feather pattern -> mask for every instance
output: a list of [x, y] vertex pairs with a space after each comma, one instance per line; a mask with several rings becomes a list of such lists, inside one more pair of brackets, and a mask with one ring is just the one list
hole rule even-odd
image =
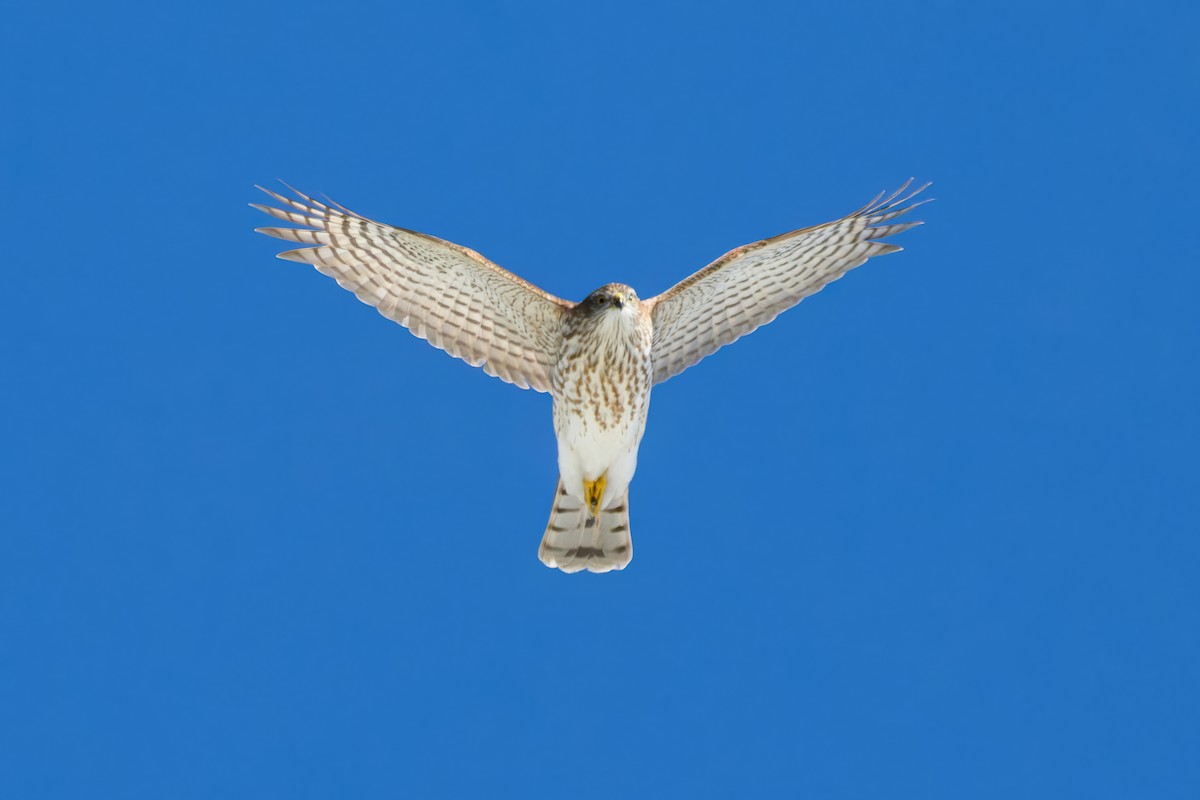
[[587, 570], [596, 574], [623, 569], [631, 562], [633, 550], [630, 531], [627, 494], [614, 500], [594, 518], [580, 501], [566, 492], [560, 479], [550, 517], [539, 550], [539, 559], [547, 566], [571, 573]]
[[909, 202], [930, 184], [926, 184], [900, 198], [912, 183], [911, 179], [888, 197], [881, 195], [859, 211], [835, 221], [787, 233], [736, 248], [657, 297], [643, 302], [652, 308], [654, 383], [660, 383], [688, 368], [715, 351], [773, 320], [776, 316], [874, 256], [896, 252], [902, 248], [881, 240], [922, 223], [918, 222], [886, 224], [923, 204]]
[[325, 204], [292, 189], [298, 200], [258, 187], [281, 206], [251, 204], [265, 214], [305, 228], [269, 227], [256, 229], [267, 236], [311, 246], [282, 253], [278, 257], [311, 265], [384, 315], [442, 350], [514, 385], [543, 392], [550, 391], [552, 370], [559, 352], [563, 314], [575, 304], [551, 295], [498, 266], [472, 250], [431, 236], [374, 222], [334, 203]]

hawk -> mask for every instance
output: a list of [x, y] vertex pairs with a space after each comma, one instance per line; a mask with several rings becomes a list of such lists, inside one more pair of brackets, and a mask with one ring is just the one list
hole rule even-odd
[[538, 556], [545, 565], [565, 572], [622, 570], [632, 559], [628, 494], [646, 421], [652, 387], [678, 374], [710, 354], [764, 324], [870, 258], [902, 249], [884, 239], [921, 223], [895, 221], [922, 203], [912, 201], [929, 183], [905, 195], [911, 179], [897, 191], [835, 221], [790, 232], [736, 248], [656, 297], [642, 300], [630, 286], [614, 283], [600, 287], [578, 303], [557, 298], [465, 247], [428, 235], [372, 221], [330, 201], [327, 205], [292, 189], [297, 200], [257, 186], [280, 206], [251, 205], [270, 216], [302, 227], [264, 227], [256, 231], [282, 240], [311, 246], [280, 253], [279, 258], [311, 265], [384, 315], [442, 350], [511, 384], [551, 394], [560, 476]]

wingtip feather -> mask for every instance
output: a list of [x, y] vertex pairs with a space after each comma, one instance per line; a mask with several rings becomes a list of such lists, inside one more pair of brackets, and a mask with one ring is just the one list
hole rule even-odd
[[312, 264], [310, 260], [303, 255], [314, 248], [304, 248], [282, 252], [277, 254], [276, 258], [302, 264]]

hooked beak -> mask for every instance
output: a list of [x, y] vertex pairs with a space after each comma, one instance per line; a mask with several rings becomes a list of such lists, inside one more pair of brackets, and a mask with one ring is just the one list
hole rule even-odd
[[612, 295], [613, 303], [618, 309], [622, 309], [625, 303], [625, 299], [622, 293], [615, 293]]

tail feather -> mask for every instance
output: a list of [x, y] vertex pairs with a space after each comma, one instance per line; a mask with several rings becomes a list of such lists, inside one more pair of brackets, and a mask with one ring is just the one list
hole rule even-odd
[[539, 549], [539, 558], [547, 566], [571, 573], [586, 569], [591, 572], [599, 573], [623, 569], [632, 560], [632, 542], [629, 528], [628, 495], [613, 501], [595, 517], [589, 514], [582, 501], [568, 494], [563, 487], [560, 478], [546, 531]]

